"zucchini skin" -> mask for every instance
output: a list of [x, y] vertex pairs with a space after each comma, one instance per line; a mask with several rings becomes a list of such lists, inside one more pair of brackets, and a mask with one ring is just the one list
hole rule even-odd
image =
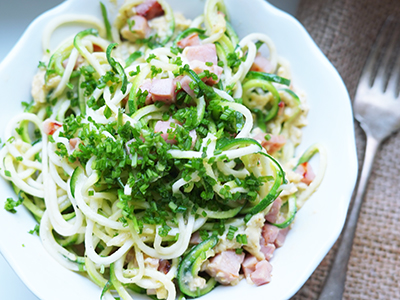
[[194, 277], [197, 273], [196, 266], [198, 267], [200, 264], [199, 260], [205, 261], [208, 258], [202, 259], [201, 254], [205, 253], [215, 247], [218, 242], [217, 236], [213, 235], [193, 248], [184, 258], [179, 265], [178, 270], [178, 277], [177, 275], [179, 290], [184, 294], [191, 297], [199, 297], [204, 295], [211, 291], [215, 286], [217, 282], [214, 278], [210, 278], [204, 288], [194, 291], [189, 288], [188, 284], [190, 280], [189, 279]]

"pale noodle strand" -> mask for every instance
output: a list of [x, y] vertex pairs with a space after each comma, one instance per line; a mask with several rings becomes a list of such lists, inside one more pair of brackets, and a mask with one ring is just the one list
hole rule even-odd
[[98, 30], [101, 36], [105, 36], [106, 31], [102, 21], [95, 17], [91, 15], [66, 14], [57, 17], [50, 21], [46, 26], [43, 33], [42, 43], [43, 51], [46, 53], [50, 48], [50, 40], [51, 36], [56, 29], [62, 25], [70, 23], [81, 23], [90, 25], [94, 25]]
[[75, 271], [79, 271], [78, 264], [72, 262], [77, 260], [76, 256], [68, 251], [57, 243], [54, 238], [52, 232], [52, 227], [48, 215], [48, 211], [46, 210], [43, 215], [41, 220], [39, 233], [42, 243], [44, 247], [47, 251], [55, 260], [66, 268]]

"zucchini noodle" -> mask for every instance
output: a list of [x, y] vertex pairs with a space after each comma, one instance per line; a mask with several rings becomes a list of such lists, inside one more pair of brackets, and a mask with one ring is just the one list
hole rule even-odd
[[[0, 153], [1, 176], [10, 182], [19, 200], [7, 199], [5, 208], [13, 213], [21, 202], [39, 223], [38, 233], [44, 247], [57, 262], [70, 270], [87, 275], [99, 286], [99, 299], [134, 299], [133, 293], [145, 293], [153, 298], [173, 300], [201, 296], [211, 291], [217, 284], [236, 285], [244, 275], [249, 283], [261, 285], [270, 281], [272, 251], [281, 246], [297, 212], [323, 181], [328, 156], [322, 144], [315, 143], [302, 154], [295, 156], [306, 121], [308, 109], [304, 95], [295, 89], [291, 81], [290, 63], [279, 55], [272, 40], [264, 33], [252, 33], [240, 39], [229, 21], [228, 13], [222, 0], [206, 0], [203, 14], [191, 21], [173, 11], [165, 0], [128, 0], [119, 10], [117, 18], [110, 23], [105, 5], [101, 4], [102, 20], [87, 15], [66, 15], [49, 23], [43, 35], [44, 55], [32, 84], [32, 103], [24, 103], [25, 111], [10, 120], [4, 134], [6, 142]], [[92, 26], [67, 38], [55, 50], [50, 50], [50, 41], [55, 28], [77, 22]], [[311, 164], [319, 166], [314, 176]], [[232, 263], [234, 270], [225, 269]], [[318, 160], [312, 159], [318, 152]], [[261, 278], [256, 273], [264, 272]]]

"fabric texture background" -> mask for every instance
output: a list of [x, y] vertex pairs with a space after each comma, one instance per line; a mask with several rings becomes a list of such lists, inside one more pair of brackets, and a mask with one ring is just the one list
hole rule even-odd
[[[382, 144], [375, 161], [358, 223], [348, 268], [344, 295], [343, 299], [400, 299], [400, 132], [393, 135]], [[390, 14], [400, 21], [400, 0], [301, 0], [296, 18], [304, 25], [318, 45], [340, 73], [348, 89], [351, 99], [353, 100], [360, 75], [370, 49], [381, 26]], [[335, 244], [316, 270], [301, 289], [292, 299], [298, 300], [309, 299], [317, 299], [321, 290], [333, 260], [337, 244]], [[355, 132], [360, 170], [364, 156], [365, 136], [356, 121]]]

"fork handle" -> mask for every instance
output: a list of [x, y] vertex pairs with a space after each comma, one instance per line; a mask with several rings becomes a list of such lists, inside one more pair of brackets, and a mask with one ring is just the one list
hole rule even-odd
[[351, 251], [356, 228], [357, 223], [362, 203], [365, 193], [368, 181], [372, 168], [375, 156], [381, 142], [368, 134], [367, 136], [366, 148], [363, 166], [354, 202], [342, 233], [342, 237], [334, 261], [319, 298], [319, 300], [337, 300], [342, 299], [343, 295], [346, 276], [347, 267]]

